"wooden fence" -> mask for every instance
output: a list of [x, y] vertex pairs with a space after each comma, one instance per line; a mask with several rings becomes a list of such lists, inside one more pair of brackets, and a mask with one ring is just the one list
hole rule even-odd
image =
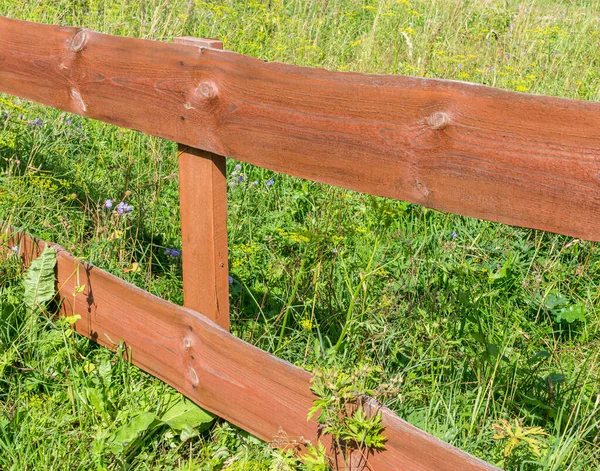
[[[76, 331], [112, 349], [122, 340], [133, 350], [132, 362], [176, 388], [202, 406], [263, 439], [271, 441], [281, 428], [292, 439], [317, 440], [317, 424], [305, 419], [312, 400], [308, 373], [229, 335], [227, 268], [225, 157], [231, 157], [277, 171], [362, 192], [399, 199], [450, 212], [600, 241], [600, 104], [515, 93], [467, 83], [396, 76], [384, 76], [334, 72], [266, 62], [220, 49], [219, 41], [181, 38], [174, 44], [105, 35], [84, 29], [36, 24], [0, 17], [0, 91], [75, 113], [179, 142], [185, 308], [166, 302], [58, 249], [58, 283], [64, 313], [83, 316], [75, 325]], [[383, 416], [387, 441], [385, 451], [369, 456], [369, 470], [480, 470], [497, 469], [409, 425], [386, 408], [373, 403]], [[47, 243], [13, 231], [12, 243], [19, 242], [26, 263]], [[86, 285], [84, 293], [73, 297], [75, 286]]]

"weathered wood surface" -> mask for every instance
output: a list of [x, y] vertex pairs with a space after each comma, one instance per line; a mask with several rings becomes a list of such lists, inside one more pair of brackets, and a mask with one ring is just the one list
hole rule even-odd
[[179, 170], [181, 226], [182, 236], [182, 269], [184, 293], [184, 305], [194, 311], [201, 312], [225, 329], [230, 330], [229, 310], [228, 255], [226, 210], [227, 206], [225, 158], [211, 153], [179, 144]]
[[[182, 260], [184, 295], [184, 306], [204, 314], [225, 329], [230, 330], [229, 308], [228, 257], [227, 230], [227, 198], [226, 159], [222, 156], [180, 144], [178, 149], [179, 155], [179, 172], [181, 227], [182, 235]], [[222, 49], [222, 42], [215, 40], [185, 37], [174, 40], [179, 44], [185, 44], [198, 47], [210, 47]]]
[[190, 146], [290, 174], [367, 193], [401, 199], [445, 211], [600, 241], [600, 104], [515, 93], [465, 83], [417, 78], [341, 73], [270, 63], [226, 51], [128, 38], [113, 37], [86, 30], [21, 22], [0, 17], [0, 91], [168, 139]]
[[[59, 246], [52, 244], [57, 250], [57, 274], [63, 313], [67, 315], [78, 314], [82, 317], [74, 326], [77, 332], [111, 349], [115, 349], [122, 340], [130, 350], [132, 363], [169, 384], [201, 406], [269, 442], [282, 430], [293, 440], [307, 439], [316, 442], [318, 425], [306, 419], [313, 397], [309, 387], [310, 374], [235, 337], [201, 314], [158, 298], [96, 267], [80, 262]], [[376, 471], [435, 471], [492, 470], [496, 468], [431, 436], [400, 419], [384, 406], [382, 412], [387, 442], [385, 451], [369, 457], [369, 466]], [[46, 243], [21, 233], [0, 230], [0, 238], [4, 239], [4, 249], [18, 244], [24, 264], [39, 255]], [[75, 287], [84, 285], [86, 289], [74, 297]]]

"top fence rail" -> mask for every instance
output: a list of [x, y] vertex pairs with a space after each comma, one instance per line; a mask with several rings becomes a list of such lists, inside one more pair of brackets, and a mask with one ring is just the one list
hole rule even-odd
[[228, 51], [106, 35], [84, 29], [36, 24], [0, 17], [0, 90], [67, 111], [150, 134], [296, 176], [370, 194], [400, 199], [449, 212], [600, 241], [600, 103], [535, 96], [453, 81], [326, 71], [263, 61]]

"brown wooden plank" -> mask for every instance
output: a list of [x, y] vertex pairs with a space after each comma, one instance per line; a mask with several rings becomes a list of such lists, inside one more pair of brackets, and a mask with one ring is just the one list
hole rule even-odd
[[[184, 297], [184, 305], [189, 308], [205, 315], [225, 329], [229, 330], [228, 252], [227, 237], [227, 203], [226, 162], [224, 157], [181, 144], [179, 144], [179, 175], [182, 242], [182, 258]], [[205, 47], [222, 48], [222, 42], [215, 40], [184, 37], [175, 39], [175, 43]], [[199, 87], [197, 94], [209, 94], [211, 90]]]
[[[75, 325], [76, 331], [111, 349], [115, 349], [122, 340], [130, 350], [132, 362], [144, 370], [171, 385], [201, 406], [265, 440], [271, 441], [281, 428], [292, 439], [316, 440], [317, 425], [306, 420], [313, 398], [309, 388], [310, 374], [235, 337], [204, 316], [156, 297], [96, 267], [80, 262], [60, 247], [52, 244], [58, 251], [57, 275], [63, 314], [67, 315], [78, 314], [83, 317]], [[376, 471], [406, 470], [411, 471], [440, 471], [491, 470], [496, 468], [431, 436], [400, 419], [387, 408], [381, 407], [387, 442], [385, 451], [369, 457], [369, 465]], [[25, 263], [38, 255], [47, 243], [13, 231], [11, 235], [4, 237], [4, 249], [17, 244]], [[84, 291], [74, 297], [75, 287], [85, 285]]]
[[[0, 18], [0, 90], [62, 109], [140, 131], [286, 173], [363, 192], [405, 200], [446, 211], [600, 241], [600, 104], [522, 94], [466, 83], [418, 78], [341, 73], [270, 63], [226, 51], [103, 35], [92, 31], [35, 24]], [[199, 87], [209, 92], [196, 93]]]

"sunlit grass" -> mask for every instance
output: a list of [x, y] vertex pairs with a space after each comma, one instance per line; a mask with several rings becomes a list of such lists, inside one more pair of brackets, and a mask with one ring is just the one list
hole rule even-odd
[[[600, 252], [594, 243], [445, 214], [404, 203], [375, 198], [271, 173], [264, 169], [228, 162], [232, 330], [238, 336], [307, 369], [323, 361], [331, 347], [337, 344], [346, 319], [350, 320], [338, 349], [337, 364], [348, 367], [360, 361], [382, 365], [384, 379], [402, 376], [402, 393], [388, 404], [410, 422], [471, 453], [510, 469], [586, 470], [599, 468]], [[590, 100], [600, 100], [600, 3], [596, 1], [347, 1], [196, 2], [178, 1], [0, 1], [1, 14], [34, 21], [83, 26], [103, 32], [168, 41], [182, 35], [222, 38], [227, 49], [269, 60], [338, 70], [422, 76], [469, 81], [522, 92]], [[180, 248], [176, 147], [173, 143], [55, 111], [5, 96], [0, 103], [0, 217], [44, 238], [58, 242], [77, 255], [169, 300], [182, 303], [180, 260], [167, 250]], [[114, 456], [100, 447], [101, 434], [115, 429], [85, 398], [92, 381], [84, 366], [111, 360], [124, 373], [109, 386], [124, 395], [110, 407], [118, 419], [155, 406], [155, 399], [169, 389], [83, 339], [53, 344], [63, 332], [48, 325], [40, 345], [23, 346], [16, 330], [7, 330], [1, 339], [0, 353], [6, 366], [0, 375], [1, 443], [7, 444], [3, 467], [62, 469], [61, 463], [93, 462], [93, 466], [178, 469], [218, 469], [228, 458], [215, 458], [222, 446], [235, 453], [247, 441], [223, 424], [208, 437], [183, 443], [164, 434], [146, 438], [146, 450], [134, 456]], [[506, 442], [493, 436], [501, 419], [544, 430], [539, 456], [522, 444], [505, 456]], [[1, 312], [19, 302], [17, 269], [6, 264], [0, 270]], [[270, 452], [262, 447], [237, 459], [239, 470], [268, 465]], [[130, 204], [134, 209], [124, 217], [102, 207], [106, 199]], [[562, 308], [581, 313], [581, 321], [559, 322]], [[54, 453], [35, 452], [34, 444]]]

